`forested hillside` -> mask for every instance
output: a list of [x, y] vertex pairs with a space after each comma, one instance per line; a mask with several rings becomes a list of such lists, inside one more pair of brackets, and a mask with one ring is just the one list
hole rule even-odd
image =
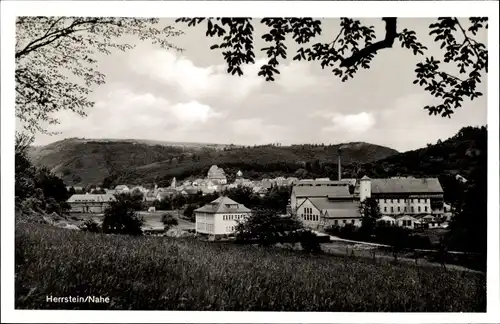
[[189, 147], [154, 145], [124, 141], [104, 141], [68, 139], [35, 149], [32, 154], [35, 165], [45, 165], [64, 179], [67, 184], [75, 185], [101, 184], [106, 178], [108, 186], [118, 183], [145, 183], [156, 182], [161, 185], [169, 182], [174, 176], [180, 179], [205, 176], [210, 166], [216, 164], [224, 168], [230, 179], [238, 170], [242, 170], [248, 178], [256, 179], [264, 177], [285, 176], [312, 177], [324, 176], [337, 177], [337, 166], [338, 149], [342, 147], [342, 159], [346, 174], [351, 174], [356, 166], [390, 156], [399, 152], [386, 147], [365, 143], [352, 143], [333, 145], [307, 145], [277, 146], [273, 145], [245, 147], [228, 146], [223, 149], [210, 147]]

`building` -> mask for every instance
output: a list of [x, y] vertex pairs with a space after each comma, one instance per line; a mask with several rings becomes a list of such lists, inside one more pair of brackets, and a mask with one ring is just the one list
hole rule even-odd
[[351, 195], [349, 188], [353, 183], [352, 179], [344, 179], [348, 181], [303, 180], [293, 187], [290, 202], [290, 211], [302, 220], [307, 227], [318, 228], [335, 225], [342, 226], [346, 224], [361, 225], [361, 217], [359, 207], [361, 202], [368, 198], [374, 198], [379, 206], [385, 222], [408, 228], [423, 226], [427, 223], [431, 226], [441, 219], [444, 214], [443, 201], [443, 190], [437, 178], [426, 178], [422, 179], [410, 178], [371, 179], [366, 176], [356, 182], [355, 191]]
[[443, 198], [444, 193], [438, 178], [407, 178], [371, 179], [365, 176], [360, 180], [359, 191], [359, 199], [362, 201], [369, 197], [376, 199], [380, 207], [382, 215], [387, 215], [395, 218], [405, 215], [410, 215], [418, 218], [428, 215], [432, 215], [440, 217], [444, 215]]
[[216, 166], [218, 165], [212, 165], [209, 170], [207, 175], [207, 179], [217, 184], [225, 184], [227, 183], [227, 179], [223, 169], [218, 167]]
[[124, 185], [119, 185], [115, 187], [116, 194], [117, 193], [128, 193], [130, 190], [128, 186]]
[[349, 187], [343, 186], [296, 186], [292, 189], [291, 206], [292, 214], [294, 214], [303, 222], [306, 227], [317, 229], [335, 225], [342, 226], [346, 224], [361, 225], [361, 217], [359, 211], [359, 202], [353, 195], [349, 193]]
[[76, 213], [104, 213], [105, 209], [109, 206], [110, 202], [115, 200], [114, 195], [106, 194], [73, 194], [67, 201], [71, 208], [71, 212]]
[[302, 180], [299, 180], [296, 184], [295, 182], [295, 186], [299, 186], [318, 187], [326, 187], [345, 186], [349, 186], [350, 183], [347, 181], [337, 181], [326, 179], [306, 179]]
[[242, 221], [250, 215], [251, 210], [227, 197], [223, 196], [202, 207], [195, 210], [196, 228], [196, 232], [198, 233], [210, 235], [225, 235], [230, 234], [234, 231], [238, 221]]

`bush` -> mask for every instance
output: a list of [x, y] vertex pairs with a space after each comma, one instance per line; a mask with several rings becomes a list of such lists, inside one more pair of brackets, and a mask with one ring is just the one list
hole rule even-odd
[[318, 236], [314, 233], [309, 230], [305, 230], [307, 231], [301, 231], [298, 238], [302, 248], [304, 251], [314, 253], [321, 253], [322, 251]]
[[197, 205], [193, 204], [189, 204], [184, 211], [183, 214], [186, 217], [192, 222], [195, 222], [195, 219], [194, 210], [198, 208]]
[[178, 220], [173, 215], [169, 214], [164, 214], [161, 216], [161, 220], [164, 225], [164, 230], [167, 231], [173, 227], [178, 225]]
[[94, 233], [98, 233], [102, 232], [102, 226], [92, 219], [89, 219], [79, 226], [80, 230]]
[[130, 195], [117, 195], [115, 201], [110, 202], [109, 207], [105, 210], [103, 223], [102, 224], [102, 229], [104, 233], [124, 234], [135, 235], [141, 235], [144, 222], [143, 218], [138, 216], [136, 212], [138, 207], [138, 203], [134, 197]]

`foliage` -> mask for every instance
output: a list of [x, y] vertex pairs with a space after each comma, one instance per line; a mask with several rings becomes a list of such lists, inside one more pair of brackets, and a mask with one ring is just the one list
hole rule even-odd
[[136, 211], [141, 209], [140, 205], [142, 201], [138, 201], [135, 196], [126, 194], [115, 195], [116, 200], [110, 202], [109, 207], [105, 210], [102, 228], [104, 233], [137, 235], [141, 235], [144, 222], [143, 218], [138, 215]]
[[25, 130], [31, 133], [46, 132], [45, 125], [58, 123], [51, 113], [68, 109], [85, 117], [85, 110], [92, 107], [94, 103], [87, 98], [93, 85], [99, 85], [105, 83], [105, 77], [97, 68], [98, 55], [109, 54], [113, 51], [124, 51], [132, 49], [133, 45], [118, 40], [125, 35], [132, 35], [142, 40], [148, 40], [166, 49], [177, 48], [167, 41], [168, 37], [181, 34], [171, 26], [161, 28], [154, 27], [159, 23], [159, 19], [145, 18], [91, 17], [18, 17], [16, 23], [16, 47], [15, 51], [16, 67], [15, 75], [16, 85], [16, 116], [23, 124]]
[[307, 252], [314, 253], [321, 253], [322, 251], [320, 243], [317, 235], [311, 231], [310, 230], [306, 230], [304, 231], [300, 231], [298, 235], [298, 241], [300, 242], [302, 249], [303, 250]]
[[94, 220], [90, 218], [91, 219], [88, 219], [83, 223], [79, 226], [80, 230], [94, 233], [98, 233], [102, 232], [102, 228], [101, 225]]
[[302, 223], [296, 217], [281, 217], [271, 210], [260, 209], [252, 212], [252, 214], [245, 220], [238, 223], [235, 229], [235, 236], [238, 241], [255, 241], [264, 246], [275, 245], [273, 244], [287, 242], [288, 236], [299, 230], [303, 229]]
[[377, 220], [382, 216], [379, 205], [376, 199], [372, 197], [367, 197], [364, 201], [360, 203], [360, 213], [362, 217], [362, 221], [361, 230], [367, 237], [373, 236]]
[[[463, 199], [456, 204], [457, 212], [450, 225], [450, 234], [448, 238], [448, 243], [452, 248], [479, 253], [486, 255], [487, 249], [487, 181], [488, 177], [487, 172], [487, 151], [485, 146], [480, 151], [479, 159], [480, 161], [477, 166], [471, 173], [464, 192]], [[486, 146], [486, 140], [483, 145]]]
[[169, 214], [163, 214], [161, 217], [161, 221], [164, 225], [165, 232], [166, 231], [167, 231], [173, 227], [178, 225], [178, 220], [173, 215]]
[[66, 187], [63, 181], [52, 173], [49, 169], [42, 167], [36, 168], [31, 162], [29, 158], [29, 146], [32, 142], [33, 138], [23, 133], [16, 133], [15, 154], [15, 194], [16, 206], [22, 206], [25, 210], [30, 208], [34, 211], [42, 211], [50, 214], [54, 212], [60, 215], [69, 211], [69, 205], [65, 202], [69, 197]]
[[[252, 179], [272, 178], [279, 176], [294, 176], [298, 168], [305, 168], [311, 177], [337, 176], [337, 165], [335, 164], [340, 144], [332, 145], [259, 146], [247, 148], [235, 147], [224, 151], [210, 148], [191, 148], [173, 147], [121, 141], [98, 141], [75, 139], [65, 139], [34, 150], [32, 154], [36, 165], [43, 165], [56, 170], [66, 183], [77, 184], [72, 181], [78, 176], [78, 184], [100, 184], [104, 188], [112, 188], [123, 183], [151, 183], [163, 187], [169, 186], [173, 177], [179, 180], [205, 177], [211, 165], [215, 164], [225, 169], [227, 176], [234, 176], [238, 170], [242, 170], [245, 178]], [[346, 177], [355, 170], [349, 165], [354, 162], [365, 163], [397, 154], [395, 150], [386, 147], [365, 143], [344, 144], [343, 161]], [[189, 157], [180, 162], [176, 158], [181, 155], [196, 155], [198, 159], [194, 162]], [[66, 175], [62, 174], [64, 169], [71, 171]], [[78, 168], [77, 160], [81, 161], [82, 167]]]
[[[388, 264], [375, 264], [369, 260], [347, 258], [328, 255], [313, 255], [279, 249], [261, 249], [248, 245], [223, 244], [202, 242], [190, 239], [176, 239], [161, 237], [130, 237], [79, 232], [32, 224], [21, 224], [15, 229], [15, 307], [21, 309], [102, 309], [228, 311], [309, 311], [356, 312], [486, 312], [486, 275], [469, 272], [443, 271], [438, 268], [424, 268], [405, 264], [395, 267]], [[111, 303], [46, 303], [45, 296], [80, 296], [89, 294], [111, 298]], [[132, 276], [134, 280], [123, 280]]]
[[189, 219], [193, 222], [195, 221], [195, 217], [194, 210], [198, 208], [198, 206], [194, 204], [189, 204], [185, 209], [183, 213], [183, 215]]
[[[269, 29], [261, 37], [268, 45], [260, 49], [267, 55], [268, 62], [262, 65], [258, 74], [268, 81], [274, 81], [279, 71], [280, 60], [286, 60], [288, 55], [285, 40], [290, 34], [295, 43], [301, 46], [292, 60], [319, 61], [322, 68], [328, 68], [344, 82], [352, 78], [361, 69], [369, 69], [372, 61], [382, 50], [392, 48], [396, 43], [412, 51], [414, 55], [423, 55], [427, 47], [419, 42], [414, 30], [398, 29], [398, 18], [384, 17], [385, 31], [383, 35], [376, 35], [374, 26], [365, 26], [359, 19], [341, 18], [338, 35], [328, 43], [311, 43], [315, 38], [320, 36], [322, 32], [321, 20], [310, 18], [264, 18], [259, 22]], [[442, 66], [440, 61], [432, 57], [426, 57], [424, 62], [418, 63], [415, 70], [416, 76], [414, 83], [419, 85], [442, 102], [436, 106], [425, 106], [431, 114], [451, 117], [454, 109], [461, 107], [464, 98], [474, 99], [482, 95], [476, 88], [483, 75], [487, 73], [488, 53], [485, 44], [478, 42], [475, 38], [480, 30], [488, 28], [488, 17], [463, 19], [447, 17], [440, 17], [436, 22], [429, 25], [429, 34], [435, 36], [434, 42], [440, 42], [443, 51], [444, 63], [454, 63], [459, 70], [456, 76], [446, 73], [447, 66]], [[207, 25], [206, 36], [223, 38], [221, 43], [212, 45], [210, 49], [221, 49], [223, 57], [228, 66], [228, 73], [244, 75], [240, 65], [255, 63], [254, 40], [254, 23], [251, 18], [179, 18], [176, 22], [185, 23], [189, 26], [195, 26], [205, 21]]]

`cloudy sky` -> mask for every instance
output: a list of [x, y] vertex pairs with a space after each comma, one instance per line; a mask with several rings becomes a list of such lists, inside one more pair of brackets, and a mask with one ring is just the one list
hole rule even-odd
[[[413, 82], [415, 65], [424, 57], [416, 57], [408, 50], [401, 49], [397, 42], [395, 48], [382, 50], [373, 60], [371, 69], [359, 71], [355, 78], [343, 83], [328, 70], [322, 70], [318, 63], [285, 61], [281, 66], [281, 74], [273, 84], [257, 76], [259, 64], [246, 66], [242, 77], [228, 75], [220, 51], [208, 49], [216, 41], [205, 36], [205, 26], [194, 28], [178, 25], [186, 34], [171, 39], [171, 42], [184, 49], [183, 53], [163, 50], [146, 42], [134, 40], [135, 49], [125, 53], [116, 53], [99, 58], [99, 69], [108, 76], [106, 84], [95, 88], [90, 98], [96, 102], [86, 119], [67, 111], [56, 114], [61, 123], [49, 129], [61, 133], [55, 136], [37, 135], [35, 144], [41, 145], [69, 137], [102, 138], [130, 138], [190, 142], [229, 143], [250, 145], [279, 142], [285, 145], [295, 143], [335, 143], [361, 141], [387, 146], [401, 151], [412, 150], [454, 135], [463, 126], [485, 125], [487, 121], [487, 106], [485, 81], [480, 90], [486, 95], [472, 102], [468, 101], [450, 119], [428, 115], [423, 106], [434, 103], [432, 97]], [[398, 29], [408, 28], [415, 30], [419, 39], [428, 47], [427, 56], [442, 57], [443, 53], [428, 35], [428, 26], [432, 19], [399, 19]], [[339, 19], [323, 19], [323, 34], [319, 40], [333, 40], [339, 29]], [[362, 19], [364, 23], [376, 26], [378, 37], [383, 37], [384, 26], [380, 19]], [[258, 63], [266, 58], [258, 49], [266, 45], [258, 36], [256, 57]], [[162, 25], [175, 24], [173, 19], [162, 19]], [[257, 26], [256, 33], [260, 36], [266, 27]], [[297, 46], [289, 42], [289, 49], [295, 51]], [[486, 43], [486, 35], [481, 35], [481, 41]]]

